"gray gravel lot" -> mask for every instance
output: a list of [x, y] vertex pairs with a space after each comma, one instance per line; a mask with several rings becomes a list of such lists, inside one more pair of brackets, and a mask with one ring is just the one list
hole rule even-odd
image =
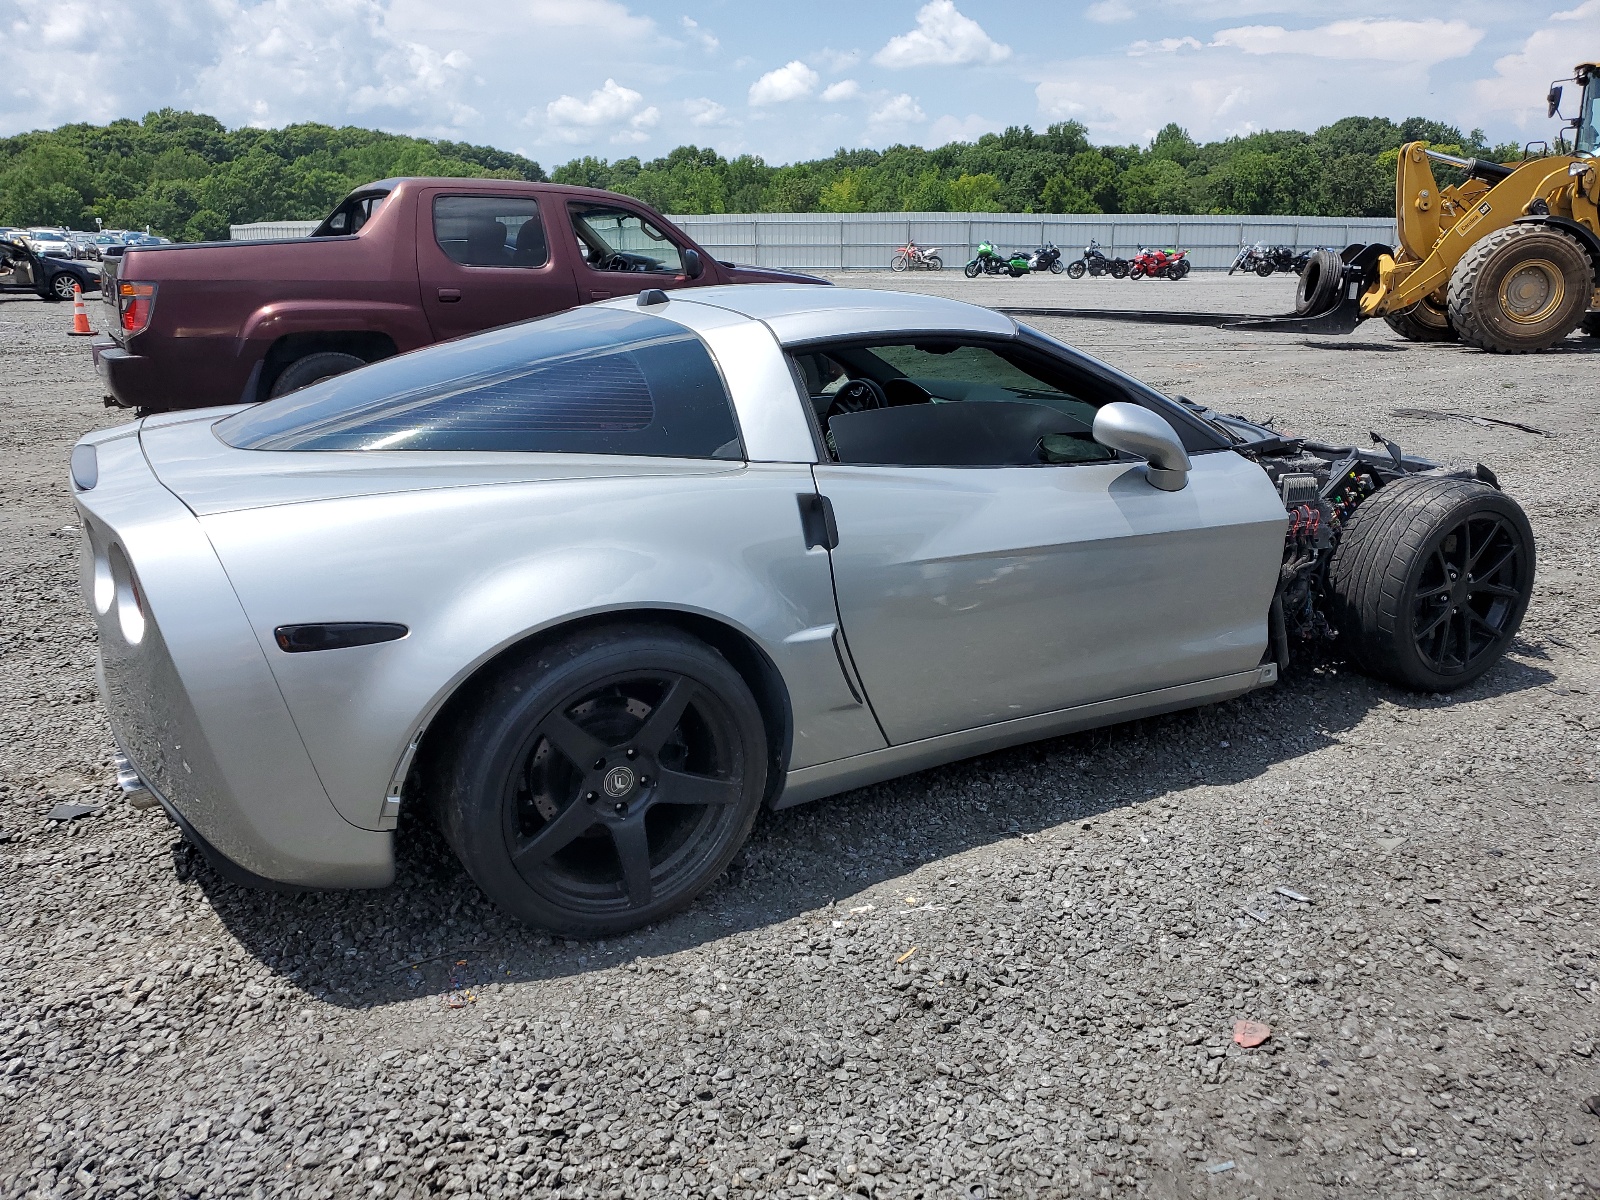
[[[1539, 540], [1539, 589], [1512, 655], [1474, 687], [1450, 697], [1407, 694], [1330, 665], [1293, 671], [1279, 686], [1224, 705], [1019, 748], [763, 818], [734, 872], [685, 916], [633, 936], [582, 945], [553, 941], [508, 922], [486, 903], [421, 820], [402, 827], [400, 881], [385, 892], [283, 896], [236, 890], [208, 871], [159, 813], [133, 811], [110, 784], [110, 739], [93, 685], [94, 630], [81, 611], [65, 455], [77, 435], [111, 420], [66, 306], [0, 299], [0, 1078], [0, 1196], [484, 1196], [1281, 1197], [1600, 1195], [1600, 1117], [1581, 1105], [1600, 1090], [1596, 734], [1599, 724], [1595, 375], [1600, 342], [1524, 359], [1403, 343], [1382, 326], [1339, 340], [1036, 318], [1036, 324], [1170, 391], [1328, 438], [1364, 441], [1372, 428], [1435, 458], [1485, 460], [1527, 508]], [[846, 276], [841, 283], [927, 289], [992, 303], [1137, 305], [1270, 313], [1287, 309], [1293, 281], [967, 280], [944, 276]], [[1449, 409], [1526, 421], [1555, 434], [1392, 417], [1394, 407]], [[1237, 1018], [1270, 1023], [1272, 1039], [1248, 1051], [1229, 1040]], [[45, 816], [61, 800], [97, 804], [95, 814], [58, 826]]]

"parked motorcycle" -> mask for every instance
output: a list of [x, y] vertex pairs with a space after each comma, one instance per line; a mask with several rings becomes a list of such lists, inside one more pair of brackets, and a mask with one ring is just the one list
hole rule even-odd
[[1269, 277], [1275, 272], [1288, 272], [1297, 270], [1296, 263], [1298, 258], [1299, 270], [1303, 270], [1310, 253], [1302, 258], [1296, 255], [1293, 248], [1284, 245], [1270, 246], [1261, 242], [1244, 245], [1229, 270], [1230, 275], [1240, 270], [1251, 272], [1263, 278]]
[[1004, 256], [987, 240], [978, 245], [976, 257], [963, 268], [967, 278], [975, 278], [980, 274], [1020, 276], [1030, 273], [1031, 268], [1029, 256], [1019, 252]]
[[1086, 274], [1097, 277], [1109, 274], [1114, 278], [1122, 279], [1128, 276], [1131, 264], [1125, 259], [1110, 257], [1104, 254], [1096, 239], [1091, 239], [1081, 258], [1067, 265], [1065, 269], [1071, 279], [1080, 279]]
[[1141, 248], [1130, 264], [1129, 277], [1136, 280], [1145, 277], [1170, 279], [1176, 281], [1185, 277], [1192, 269], [1185, 250]]
[[942, 271], [944, 265], [939, 253], [939, 248], [921, 248], [912, 240], [897, 249], [890, 263], [890, 269], [895, 272], [904, 272], [910, 269], [922, 269], [934, 271]]
[[1047, 271], [1054, 274], [1060, 274], [1066, 269], [1061, 260], [1061, 253], [1055, 245], [1047, 242], [1031, 253], [1028, 257], [1031, 272], [1042, 272]]

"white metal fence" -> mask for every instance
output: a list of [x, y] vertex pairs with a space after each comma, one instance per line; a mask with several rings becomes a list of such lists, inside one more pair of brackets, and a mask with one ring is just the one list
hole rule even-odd
[[979, 242], [989, 241], [1002, 250], [1027, 250], [1052, 241], [1068, 260], [1076, 258], [1092, 237], [1108, 255], [1128, 257], [1142, 246], [1186, 248], [1196, 269], [1227, 269], [1244, 241], [1283, 244], [1302, 249], [1328, 245], [1341, 249], [1354, 242], [1394, 242], [1394, 220], [1387, 218], [1204, 216], [905, 213], [824, 214], [818, 213], [674, 216], [673, 220], [716, 257], [759, 266], [820, 270], [886, 269], [896, 248], [910, 239], [925, 247], [941, 247], [946, 269], [958, 268], [971, 258]]
[[[1394, 242], [1394, 222], [1388, 218], [914, 213], [771, 213], [674, 216], [673, 220], [717, 258], [760, 266], [817, 270], [886, 269], [896, 248], [910, 239], [925, 247], [940, 247], [947, 269], [963, 266], [983, 240], [1003, 250], [1031, 249], [1047, 241], [1059, 246], [1068, 260], [1076, 257], [1092, 237], [1110, 256], [1129, 256], [1142, 246], [1186, 248], [1197, 270], [1227, 269], [1244, 241], [1283, 244], [1302, 249], [1323, 246], [1341, 248], [1355, 242]], [[282, 221], [231, 226], [231, 236], [238, 241], [307, 236], [319, 223]]]

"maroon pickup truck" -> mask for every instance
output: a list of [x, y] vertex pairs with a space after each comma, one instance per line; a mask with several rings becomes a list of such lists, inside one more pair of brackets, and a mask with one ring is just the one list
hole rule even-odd
[[113, 341], [94, 345], [95, 366], [109, 387], [108, 403], [153, 412], [264, 400], [373, 361], [449, 338], [648, 288], [763, 282], [825, 282], [809, 276], [719, 263], [650, 207], [628, 197], [591, 189], [492, 179], [403, 178], [379, 181], [354, 191], [307, 239], [133, 247], [104, 263], [101, 288]]

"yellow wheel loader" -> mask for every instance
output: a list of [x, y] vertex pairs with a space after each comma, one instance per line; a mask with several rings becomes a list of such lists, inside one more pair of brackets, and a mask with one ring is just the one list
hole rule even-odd
[[[1582, 95], [1580, 113], [1567, 123], [1574, 132], [1571, 154], [1546, 155], [1504, 165], [1442, 153], [1416, 141], [1401, 148], [1396, 176], [1397, 247], [1355, 245], [1340, 253], [1317, 251], [1302, 276], [1294, 318], [1256, 324], [1346, 333], [1362, 320], [1378, 317], [1412, 341], [1460, 341], [1495, 353], [1521, 353], [1547, 349], [1581, 327], [1600, 337], [1600, 263], [1600, 158], [1596, 158], [1600, 105], [1600, 65], [1577, 66], [1574, 77]], [[1447, 164], [1464, 172], [1463, 182], [1439, 187], [1430, 162]], [[1557, 83], [1547, 96], [1551, 118], [1559, 113], [1563, 87]]]

